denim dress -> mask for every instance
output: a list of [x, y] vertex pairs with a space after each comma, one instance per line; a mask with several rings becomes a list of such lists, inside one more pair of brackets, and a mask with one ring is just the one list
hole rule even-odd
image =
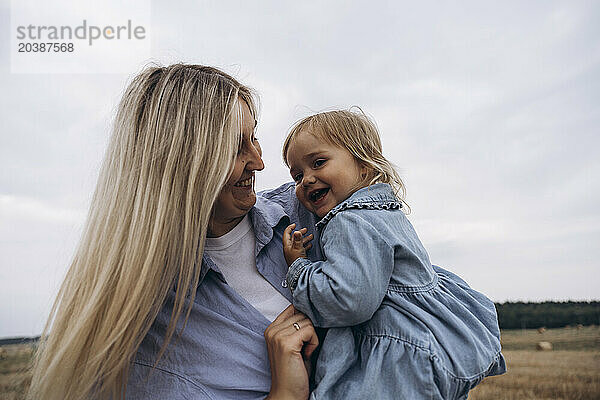
[[324, 216], [317, 224], [324, 261], [313, 262], [304, 258], [297, 259], [290, 267], [287, 276], [295, 307], [307, 315], [317, 327], [328, 328], [316, 365], [314, 390], [310, 399], [463, 399], [486, 376], [502, 374], [507, 370], [501, 353], [500, 336], [495, 306], [487, 297], [471, 288], [457, 275], [431, 264], [427, 253], [403, 211], [390, 186], [386, 184], [377, 184], [359, 190]]

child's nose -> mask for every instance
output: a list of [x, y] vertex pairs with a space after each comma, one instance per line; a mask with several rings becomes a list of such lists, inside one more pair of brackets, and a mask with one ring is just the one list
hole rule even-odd
[[316, 178], [312, 175], [305, 175], [302, 182], [304, 186], [307, 186], [315, 183], [316, 182]]

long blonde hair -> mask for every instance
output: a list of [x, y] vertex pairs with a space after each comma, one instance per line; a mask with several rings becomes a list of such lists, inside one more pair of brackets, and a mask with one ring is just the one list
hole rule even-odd
[[255, 111], [254, 96], [249, 89], [218, 69], [194, 65], [176, 64], [166, 67], [150, 67], [135, 77], [126, 90], [118, 109], [111, 137], [80, 243], [52, 309], [36, 356], [29, 399], [52, 400], [99, 398], [123, 399], [130, 365], [141, 342], [156, 317], [170, 290], [176, 289], [174, 308], [158, 358], [160, 359], [173, 335], [183, 310], [187, 321], [199, 280], [204, 243], [212, 207], [229, 174], [240, 142], [240, 101], [245, 101], [254, 115]]
[[404, 211], [408, 213], [410, 209], [405, 200], [406, 191], [404, 183], [393, 164], [383, 155], [380, 137], [375, 123], [358, 107], [352, 107], [357, 110], [337, 110], [318, 113], [304, 118], [293, 125], [284, 142], [282, 154], [284, 162], [288, 168], [287, 155], [291, 143], [297, 135], [303, 132], [309, 133], [330, 144], [344, 149], [350, 153], [360, 165], [366, 167], [369, 172], [364, 181], [360, 183], [359, 187], [365, 187], [377, 183], [388, 183], [392, 187], [397, 198], [403, 205]]

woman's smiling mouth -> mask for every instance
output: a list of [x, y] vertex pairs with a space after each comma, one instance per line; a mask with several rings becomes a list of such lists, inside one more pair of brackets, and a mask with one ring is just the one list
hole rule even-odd
[[234, 184], [235, 187], [251, 187], [254, 179], [254, 177], [249, 177], [251, 178], [246, 178], [248, 179], [241, 180]]

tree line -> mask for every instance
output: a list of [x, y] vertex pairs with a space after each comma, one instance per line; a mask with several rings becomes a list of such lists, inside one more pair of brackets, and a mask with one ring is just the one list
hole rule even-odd
[[562, 302], [553, 302], [547, 301], [538, 303], [520, 302], [515, 302], [495, 303], [496, 308], [498, 315], [499, 324], [501, 329], [528, 329], [544, 327], [549, 328], [557, 328], [569, 325], [573, 326], [578, 325], [600, 325], [600, 301], [584, 302], [576, 302], [572, 301]]
[[[582, 302], [566, 301], [568, 302], [555, 302], [548, 301], [539, 303], [529, 302], [515, 302], [495, 303], [496, 308], [498, 315], [499, 325], [501, 329], [536, 329], [541, 327], [552, 328], [558, 328], [567, 326], [586, 325], [600, 325], [600, 301]], [[0, 339], [0, 345], [37, 341], [39, 337], [33, 338], [12, 338]]]

